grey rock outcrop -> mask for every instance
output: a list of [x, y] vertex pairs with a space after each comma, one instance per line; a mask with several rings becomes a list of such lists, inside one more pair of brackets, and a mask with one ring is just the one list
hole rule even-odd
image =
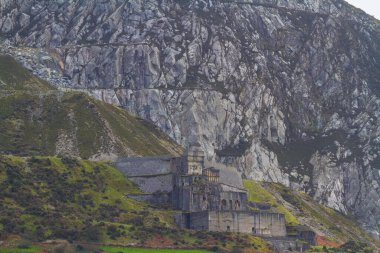
[[[322, 203], [342, 212], [354, 214], [368, 230], [379, 236], [380, 230], [380, 116], [380, 89], [380, 26], [378, 21], [340, 0], [280, 0], [276, 1], [160, 0], [114, 0], [106, 1], [88, 0], [68, 1], [0, 0], [0, 28], [2, 41], [17, 48], [2, 49], [12, 54], [18, 53], [18, 59], [42, 77], [63, 88], [82, 89], [103, 100], [122, 106], [140, 116], [152, 121], [180, 143], [199, 142], [209, 157], [236, 166], [245, 177], [261, 180], [280, 182], [306, 191]], [[40, 48], [43, 53], [35, 54], [22, 47]], [[46, 52], [51, 58], [42, 59]]]

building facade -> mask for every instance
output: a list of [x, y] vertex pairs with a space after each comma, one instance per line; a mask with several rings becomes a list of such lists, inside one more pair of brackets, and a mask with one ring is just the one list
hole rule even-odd
[[231, 182], [241, 182], [241, 177], [237, 174], [229, 174], [221, 181], [221, 175], [226, 172], [213, 166], [206, 166], [204, 153], [198, 145], [188, 148], [183, 156], [175, 157], [124, 158], [117, 163], [117, 167], [122, 171], [147, 194], [131, 196], [138, 200], [148, 201], [154, 204], [167, 205], [182, 212], [176, 218], [178, 226], [189, 229], [225, 232], [238, 232], [254, 234], [264, 236], [286, 236], [285, 220], [283, 215], [278, 213], [253, 211], [248, 208], [248, 195], [241, 183], [237, 184]]

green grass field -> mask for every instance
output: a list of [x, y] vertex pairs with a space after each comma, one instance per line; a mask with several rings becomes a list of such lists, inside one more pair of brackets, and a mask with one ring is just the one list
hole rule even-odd
[[170, 249], [158, 249], [138, 248], [129, 248], [111, 247], [102, 247], [98, 249], [100, 250], [107, 253], [208, 253], [211, 251], [201, 250], [190, 250]]
[[8, 247], [1, 247], [0, 245], [0, 253], [36, 253], [41, 252], [41, 249], [39, 247], [33, 246], [26, 248]]
[[[137, 248], [129, 248], [113, 247], [103, 246], [105, 247], [100, 247], [99, 250], [106, 253], [210, 253], [210, 251], [202, 250], [191, 250], [169, 249], [159, 249]], [[34, 246], [28, 248], [6, 247], [0, 247], [0, 253], [36, 253], [41, 252], [41, 248]]]

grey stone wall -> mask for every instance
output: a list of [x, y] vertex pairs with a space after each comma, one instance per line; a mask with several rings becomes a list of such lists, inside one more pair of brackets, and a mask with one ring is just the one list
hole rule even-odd
[[180, 212], [182, 213], [178, 213], [174, 214], [174, 218], [175, 224], [180, 228], [184, 228], [182, 229], [189, 228], [188, 222], [189, 220], [189, 214], [187, 214]]
[[204, 211], [202, 212], [195, 212], [188, 214], [190, 219], [190, 229], [199, 230], [209, 230], [209, 213], [208, 211]]
[[220, 210], [220, 196], [221, 192], [220, 185], [212, 183], [207, 183], [196, 181], [196, 176], [189, 176], [187, 177], [180, 177], [181, 181], [177, 185], [173, 196], [177, 197], [178, 201], [174, 203], [173, 207], [179, 209], [190, 212], [197, 212], [207, 210]]
[[228, 232], [235, 232], [252, 233], [252, 229], [253, 223], [251, 214], [247, 212], [224, 211], [218, 211], [214, 212], [209, 212], [209, 230], [213, 231]]
[[154, 157], [139, 157], [121, 158], [117, 161], [116, 166], [119, 170], [123, 172], [129, 179], [138, 185], [141, 190], [145, 193], [157, 194], [158, 193], [171, 193], [173, 190], [173, 165], [171, 161], [175, 158], [171, 156], [156, 156]]
[[157, 205], [166, 205], [171, 204], [173, 208], [184, 211], [183, 216], [177, 215], [176, 222], [180, 227], [201, 230], [205, 230], [225, 232], [239, 232], [255, 234], [262, 236], [286, 236], [285, 220], [283, 215], [277, 213], [259, 212], [253, 212], [247, 211], [247, 193], [242, 185], [241, 178], [238, 174], [226, 169], [221, 172], [221, 183], [208, 182], [205, 178], [200, 175], [183, 175], [183, 159], [167, 156], [162, 157], [126, 158], [120, 159], [117, 163], [117, 167], [128, 176], [128, 178], [138, 185], [142, 191], [149, 194], [130, 196], [138, 201], [145, 201]]
[[166, 193], [172, 192], [173, 188], [173, 175], [171, 174], [165, 174], [167, 175], [150, 176], [134, 177], [130, 177], [129, 180], [130, 180], [137, 184], [141, 190], [145, 193], [168, 192]]
[[240, 188], [244, 188], [243, 184], [242, 179], [241, 173], [234, 168], [235, 167], [226, 166], [225, 164], [217, 163], [213, 161], [206, 161], [205, 164], [206, 167], [214, 167], [218, 169], [219, 169], [219, 173], [220, 177], [219, 182], [228, 185]]
[[209, 217], [209, 231], [234, 232], [251, 233], [263, 236], [286, 236], [286, 230], [284, 216], [280, 214], [276, 213], [266, 213], [242, 211], [210, 211], [208, 215]]
[[257, 212], [253, 212], [254, 216], [253, 222], [253, 226], [255, 229], [254, 233], [259, 235], [266, 236], [286, 236], [286, 231], [285, 220], [284, 215], [277, 213]]
[[303, 252], [309, 249], [310, 248], [310, 244], [308, 242], [304, 242], [296, 239], [296, 238], [285, 237], [283, 238], [266, 238], [266, 242], [267, 240], [272, 249], [283, 252], [284, 251], [292, 251]]
[[229, 192], [222, 191], [220, 194], [220, 210], [246, 210], [247, 208], [247, 193], [245, 192], [239, 192], [227, 191]]
[[238, 188], [222, 184], [209, 182], [204, 182], [196, 176], [177, 176], [175, 179], [175, 185], [173, 195], [173, 208], [191, 212], [197, 212], [207, 210], [246, 210], [247, 206], [247, 192], [243, 189]]
[[152, 204], [152, 205], [163, 206], [170, 206], [171, 202], [171, 194], [169, 193], [152, 193], [154, 194], [135, 195], [128, 195], [128, 197], [138, 201], [146, 202]]
[[116, 167], [125, 174], [129, 177], [142, 176], [151, 176], [156, 175], [167, 174], [172, 173], [171, 160], [174, 157], [168, 156], [158, 156], [154, 157], [139, 157], [123, 158], [119, 159], [116, 163]]

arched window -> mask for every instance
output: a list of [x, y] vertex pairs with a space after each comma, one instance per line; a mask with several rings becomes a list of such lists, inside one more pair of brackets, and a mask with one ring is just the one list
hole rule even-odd
[[230, 232], [230, 226], [227, 226], [227, 231]]
[[208, 210], [208, 202], [206, 196], [203, 196], [202, 207], [201, 206], [202, 210]]
[[241, 201], [237, 200], [235, 202], [235, 210], [240, 210], [240, 202]]
[[222, 200], [222, 204], [221, 208], [222, 210], [226, 210], [227, 208], [227, 201], [224, 199]]

